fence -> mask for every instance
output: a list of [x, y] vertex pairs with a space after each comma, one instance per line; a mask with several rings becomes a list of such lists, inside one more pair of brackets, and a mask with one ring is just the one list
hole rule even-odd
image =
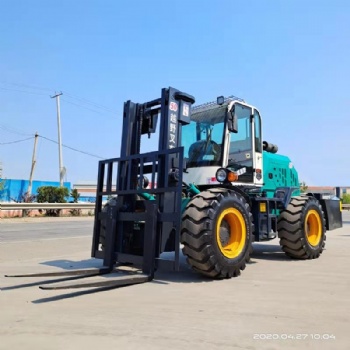
[[[90, 210], [95, 209], [95, 203], [0, 203], [0, 211], [3, 210], [35, 210], [58, 209], [86, 209]], [[350, 210], [350, 204], [342, 204], [342, 210]]]
[[95, 203], [32, 203], [8, 203], [0, 202], [0, 218], [10, 217], [33, 216], [40, 215], [40, 210], [56, 209], [60, 209], [62, 215], [70, 214], [72, 210], [82, 210], [88, 215], [92, 215], [94, 211], [95, 207]]
[[0, 210], [36, 210], [57, 209], [94, 209], [95, 207], [95, 203], [0, 203]]

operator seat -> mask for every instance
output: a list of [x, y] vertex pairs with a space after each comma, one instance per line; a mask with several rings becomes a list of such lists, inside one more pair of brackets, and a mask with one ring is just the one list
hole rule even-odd
[[201, 140], [192, 144], [189, 149], [189, 162], [213, 161], [219, 161], [221, 156], [221, 147], [215, 142], [211, 140], [208, 144], [208, 140]]

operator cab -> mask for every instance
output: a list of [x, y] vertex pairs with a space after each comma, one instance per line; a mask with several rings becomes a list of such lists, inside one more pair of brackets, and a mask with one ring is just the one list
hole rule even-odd
[[259, 113], [257, 109], [248, 105], [241, 99], [231, 97], [221, 100], [220, 103], [214, 102], [194, 107], [191, 113], [191, 123], [182, 127], [182, 145], [184, 148], [184, 156], [186, 160], [187, 171], [184, 175], [184, 181], [201, 185], [217, 183], [215, 176], [217, 169], [223, 167], [235, 171], [239, 171], [239, 177], [236, 182], [236, 184], [242, 183], [247, 184], [262, 185], [262, 146], [261, 121]]
[[196, 112], [192, 111], [190, 124], [183, 127], [182, 134], [182, 144], [185, 148], [185, 156], [188, 168], [195, 168], [205, 166], [222, 166], [224, 145], [226, 107], [221, 107], [215, 109]]

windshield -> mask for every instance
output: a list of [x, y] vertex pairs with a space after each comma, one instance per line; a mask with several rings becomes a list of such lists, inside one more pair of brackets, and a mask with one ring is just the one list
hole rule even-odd
[[198, 112], [194, 112], [191, 117], [192, 122], [182, 128], [182, 145], [184, 148], [184, 156], [187, 162], [187, 167], [209, 166], [210, 165], [220, 166], [222, 162], [222, 155], [224, 135], [224, 130], [227, 106], [221, 106], [214, 109]]

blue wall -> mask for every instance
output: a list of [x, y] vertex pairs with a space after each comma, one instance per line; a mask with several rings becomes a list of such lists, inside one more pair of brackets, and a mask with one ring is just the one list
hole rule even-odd
[[[5, 202], [16, 201], [20, 201], [23, 195], [27, 192], [28, 188], [29, 182], [28, 180], [8, 179], [2, 179], [0, 180], [5, 182], [3, 190], [0, 190], [0, 200]], [[35, 195], [37, 194], [37, 188], [44, 186], [54, 186], [59, 187], [59, 182], [47, 181], [33, 181], [32, 186], [32, 194]], [[64, 187], [66, 187], [71, 191], [71, 182], [64, 182]]]

